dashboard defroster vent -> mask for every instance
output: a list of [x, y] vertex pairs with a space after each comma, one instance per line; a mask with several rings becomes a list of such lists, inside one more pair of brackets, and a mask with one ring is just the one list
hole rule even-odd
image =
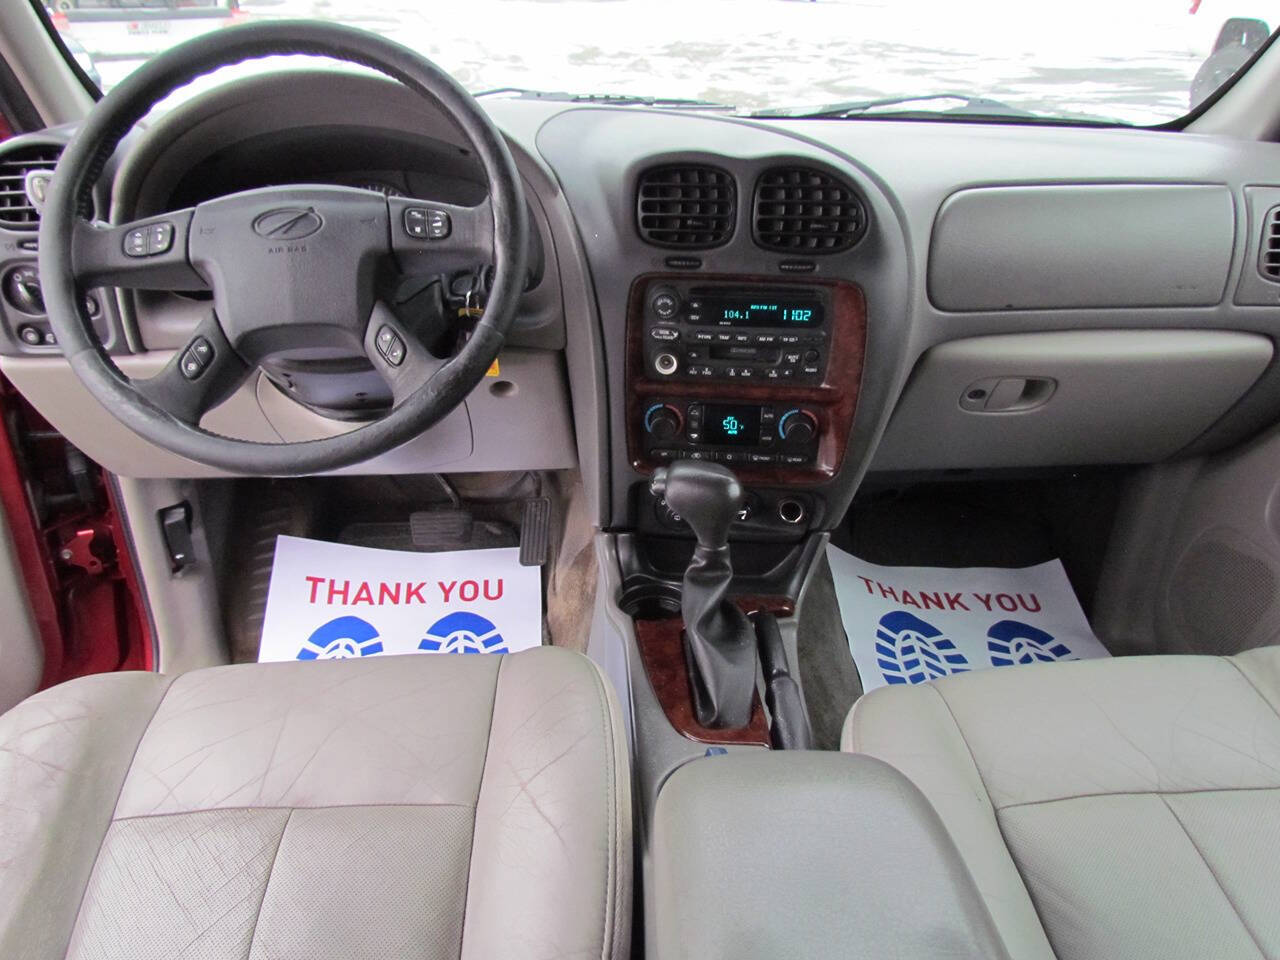
[[754, 197], [753, 220], [756, 244], [766, 249], [788, 253], [835, 253], [849, 249], [861, 239], [867, 227], [867, 211], [861, 199], [850, 186], [827, 173], [813, 168], [790, 166], [768, 169], [758, 180]]
[[40, 216], [27, 194], [26, 183], [28, 173], [35, 170], [53, 171], [62, 151], [62, 146], [49, 144], [19, 147], [6, 152], [0, 152], [0, 226], [20, 230], [33, 230], [38, 227]]
[[703, 249], [721, 246], [733, 236], [736, 217], [736, 186], [733, 177], [724, 170], [706, 165], [681, 164], [650, 168], [640, 175], [637, 194], [637, 224], [640, 235], [647, 243], [668, 248]]
[[1280, 205], [1271, 209], [1266, 216], [1261, 246], [1261, 255], [1259, 263], [1259, 267], [1264, 276], [1274, 281], [1280, 281]]

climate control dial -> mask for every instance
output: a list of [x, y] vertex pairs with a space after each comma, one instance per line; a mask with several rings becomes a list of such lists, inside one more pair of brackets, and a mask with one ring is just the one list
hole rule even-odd
[[779, 435], [784, 445], [793, 448], [805, 447], [813, 441], [817, 435], [818, 427], [817, 417], [810, 411], [798, 408], [793, 408], [782, 414], [778, 422], [778, 429]]
[[656, 440], [669, 440], [679, 435], [683, 426], [683, 419], [679, 410], [669, 404], [663, 403], [657, 403], [648, 408], [645, 414], [644, 423], [646, 432]]

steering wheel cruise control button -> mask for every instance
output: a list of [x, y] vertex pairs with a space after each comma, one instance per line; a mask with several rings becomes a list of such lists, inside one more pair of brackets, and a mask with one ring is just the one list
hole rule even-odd
[[378, 332], [375, 343], [379, 353], [391, 366], [398, 366], [403, 363], [406, 355], [406, 347], [404, 342], [390, 326], [384, 325]]
[[447, 238], [451, 232], [451, 219], [447, 211], [423, 207], [410, 207], [404, 211], [404, 229], [409, 236], [418, 239], [434, 240]]

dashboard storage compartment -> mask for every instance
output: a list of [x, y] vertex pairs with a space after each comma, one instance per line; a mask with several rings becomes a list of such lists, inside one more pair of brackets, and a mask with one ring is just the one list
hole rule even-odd
[[1221, 302], [1230, 268], [1235, 234], [1235, 215], [1231, 192], [1222, 185], [1182, 184], [1069, 184], [995, 187], [961, 190], [944, 201], [934, 225], [929, 261], [928, 290], [931, 302], [942, 311], [995, 311], [1076, 308], [1207, 306]]
[[[1273, 357], [1269, 338], [1240, 332], [1175, 330], [1155, 331], [1113, 330], [1016, 334], [978, 337], [942, 343], [925, 353], [910, 377], [875, 455], [872, 470], [891, 471], [1050, 466], [1154, 462], [1174, 455], [1211, 427], [1256, 381]], [[1007, 396], [1009, 385], [1022, 388]]]

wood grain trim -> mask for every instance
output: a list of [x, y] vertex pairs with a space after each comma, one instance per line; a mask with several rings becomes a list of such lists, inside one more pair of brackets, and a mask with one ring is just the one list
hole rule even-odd
[[[797, 403], [817, 414], [820, 440], [815, 465], [803, 468], [734, 466], [734, 473], [744, 482], [766, 485], [816, 485], [832, 479], [843, 465], [861, 386], [866, 349], [866, 304], [862, 287], [846, 281], [817, 278], [798, 279], [741, 275], [647, 274], [635, 279], [628, 296], [625, 371], [627, 440], [629, 461], [638, 472], [648, 474], [661, 465], [644, 457], [640, 423], [648, 401], [661, 396], [730, 402]], [[654, 280], [755, 284], [829, 289], [832, 300], [828, 370], [821, 386], [763, 385], [744, 386], [721, 382], [655, 380], [647, 375], [644, 362], [643, 333], [644, 292]]]
[[[649, 681], [668, 721], [677, 732], [694, 741], [714, 745], [733, 744], [771, 747], [768, 723], [758, 696], [754, 699], [750, 723], [744, 728], [714, 729], [702, 726], [696, 719], [683, 645], [683, 621], [678, 617], [656, 620], [638, 620], [634, 622], [637, 644]], [[735, 598], [735, 602], [748, 614], [765, 610], [780, 616], [790, 616], [795, 608], [789, 598], [744, 596]]]

